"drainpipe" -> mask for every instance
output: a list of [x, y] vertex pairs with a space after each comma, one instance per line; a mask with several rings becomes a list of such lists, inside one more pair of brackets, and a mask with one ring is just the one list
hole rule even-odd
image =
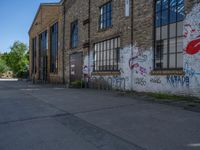
[[[133, 43], [134, 36], [134, 32], [133, 34], [134, 30], [133, 32], [134, 17], [134, 0], [131, 0], [131, 57], [133, 57], [133, 47], [134, 41]], [[131, 91], [133, 91], [133, 70], [131, 70]]]
[[88, 40], [89, 44], [88, 51], [88, 76], [90, 72], [90, 65], [91, 67], [90, 62], [90, 27], [91, 23], [90, 25], [91, 19], [90, 21], [91, 15], [91, 0], [88, 0], [88, 17], [89, 21], [88, 28]]
[[63, 83], [64, 85], [66, 81], [65, 80], [65, 70], [64, 57], [65, 43], [65, 22], [66, 18], [65, 20], [66, 14], [66, 12], [65, 3], [62, 5], [64, 5], [63, 8], [63, 18], [64, 16], [63, 21], [63, 39], [62, 52], [62, 61], [63, 65], [61, 66], [63, 66], [62, 71], [63, 69]]

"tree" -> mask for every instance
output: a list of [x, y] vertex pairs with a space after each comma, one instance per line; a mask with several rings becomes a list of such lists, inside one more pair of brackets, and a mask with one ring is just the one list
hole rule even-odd
[[0, 76], [3, 72], [4, 73], [9, 70], [8, 66], [7, 66], [5, 61], [3, 60], [1, 56], [0, 57]]
[[28, 50], [27, 46], [24, 43], [17, 41], [16, 42], [15, 41], [13, 45], [10, 49], [12, 50], [8, 53], [5, 53], [3, 57], [6, 62], [6, 63], [17, 77], [21, 77], [25, 75], [24, 74], [28, 72], [28, 53], [27, 55]]

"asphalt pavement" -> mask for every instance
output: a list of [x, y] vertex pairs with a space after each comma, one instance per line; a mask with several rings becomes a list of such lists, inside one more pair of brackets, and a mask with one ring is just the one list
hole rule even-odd
[[150, 101], [146, 101], [145, 97], [139, 96], [132, 97], [126, 96], [122, 96], [114, 92], [110, 92], [86, 89], [69, 89], [62, 86], [42, 85], [34, 85], [30, 83], [22, 81], [0, 81], [0, 150], [200, 150], [200, 113], [186, 110], [180, 107], [161, 104]]

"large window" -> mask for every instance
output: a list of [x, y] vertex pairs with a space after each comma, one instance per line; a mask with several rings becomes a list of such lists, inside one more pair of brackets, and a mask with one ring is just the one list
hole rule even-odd
[[183, 30], [184, 8], [184, 0], [156, 0], [155, 3], [155, 43], [154, 64], [154, 68], [159, 70], [162, 69], [181, 69], [183, 66]]
[[48, 44], [48, 40], [47, 31], [42, 32], [39, 36], [39, 43], [40, 57], [48, 55], [47, 54]]
[[94, 61], [94, 71], [118, 71], [119, 52], [120, 46], [120, 37], [116, 38], [100, 42], [95, 44]]
[[51, 27], [50, 32], [50, 39], [51, 43], [50, 46], [51, 44], [50, 51], [50, 72], [55, 73], [57, 72], [58, 66], [58, 23], [56, 23]]
[[32, 63], [31, 61], [32, 67], [32, 74], [36, 73], [36, 52], [37, 42], [36, 44], [37, 38], [36, 37], [32, 39]]
[[78, 21], [77, 20], [71, 23], [71, 48], [76, 48], [78, 45]]
[[112, 4], [113, 3], [109, 2], [100, 7], [100, 29], [105, 29], [111, 26], [112, 24]]

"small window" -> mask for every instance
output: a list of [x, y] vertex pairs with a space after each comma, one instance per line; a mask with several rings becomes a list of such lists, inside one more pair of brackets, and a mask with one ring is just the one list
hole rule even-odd
[[112, 26], [112, 4], [113, 3], [109, 2], [100, 7], [100, 29], [104, 29], [108, 28]]
[[76, 48], [78, 45], [78, 21], [77, 20], [71, 23], [71, 48]]
[[51, 27], [50, 32], [50, 43], [51, 41], [50, 46], [50, 72], [52, 73], [56, 73], [58, 69], [58, 23], [56, 23]]
[[94, 71], [118, 71], [119, 52], [120, 47], [120, 37], [116, 38], [100, 42], [95, 44], [94, 63]]

